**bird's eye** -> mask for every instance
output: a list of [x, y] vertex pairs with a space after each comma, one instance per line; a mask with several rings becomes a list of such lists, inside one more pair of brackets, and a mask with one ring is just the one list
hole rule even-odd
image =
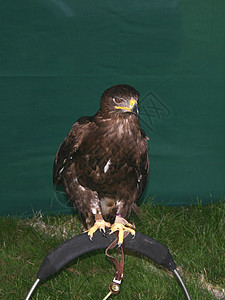
[[114, 101], [118, 104], [122, 102], [123, 100], [119, 98], [114, 98]]

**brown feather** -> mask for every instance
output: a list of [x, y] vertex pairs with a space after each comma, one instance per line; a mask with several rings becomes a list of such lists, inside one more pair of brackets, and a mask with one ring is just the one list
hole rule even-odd
[[113, 221], [117, 213], [121, 214], [125, 218], [130, 215], [131, 209], [144, 190], [149, 172], [149, 165], [147, 139], [146, 135], [140, 128], [139, 121], [135, 113], [117, 109], [115, 101], [119, 97], [123, 99], [122, 105], [127, 106], [131, 98], [138, 101], [139, 93], [133, 88], [126, 85], [119, 85], [106, 90], [103, 94], [101, 100], [101, 109], [92, 117], [84, 117], [79, 119], [74, 125], [57, 152], [54, 164], [53, 173], [53, 180], [54, 184], [63, 184], [71, 202], [78, 210], [83, 217], [85, 226], [88, 228], [93, 225], [94, 219], [94, 214], [102, 213], [106, 220]]

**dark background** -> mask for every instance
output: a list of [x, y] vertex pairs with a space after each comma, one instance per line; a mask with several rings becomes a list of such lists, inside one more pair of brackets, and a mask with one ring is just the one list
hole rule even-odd
[[225, 73], [224, 20], [225, 0], [173, 1], [160, 0], [144, 1], [128, 0], [124, 1], [26, 0], [1, 0], [0, 5], [0, 78], [1, 102], [1, 197], [0, 215], [28, 215], [38, 211], [53, 213], [70, 211], [61, 198], [56, 196], [52, 184], [52, 166], [56, 151], [73, 124], [82, 115], [92, 115], [98, 110], [100, 97], [105, 89], [115, 84], [131, 84], [141, 93], [141, 123], [149, 138], [150, 165], [151, 173], [143, 199], [154, 196], [154, 203], [163, 202], [170, 205], [186, 205], [201, 197], [204, 203], [215, 201], [225, 194], [225, 98], [224, 77]]

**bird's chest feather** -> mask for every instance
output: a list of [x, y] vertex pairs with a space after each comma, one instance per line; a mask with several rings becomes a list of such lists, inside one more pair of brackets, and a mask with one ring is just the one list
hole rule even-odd
[[122, 181], [125, 184], [135, 176], [135, 165], [139, 158], [137, 157], [138, 153], [137, 148], [139, 147], [140, 133], [133, 125], [125, 121], [123, 122], [115, 122], [113, 127], [106, 124], [97, 131], [93, 131], [88, 137], [79, 150], [79, 154], [76, 163], [77, 172], [79, 175], [78, 179], [82, 185], [89, 186], [89, 187], [103, 190], [105, 185], [106, 188], [118, 186]]

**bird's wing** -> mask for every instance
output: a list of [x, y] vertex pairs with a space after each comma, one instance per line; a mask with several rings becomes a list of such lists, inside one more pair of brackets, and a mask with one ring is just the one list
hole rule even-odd
[[147, 182], [149, 171], [149, 160], [148, 147], [147, 140], [149, 140], [144, 131], [141, 128], [142, 139], [141, 143], [139, 145], [139, 152], [140, 150], [139, 156], [140, 160], [137, 167], [136, 166], [136, 171], [138, 175], [138, 181], [137, 185], [138, 189], [138, 193], [139, 197], [140, 197], [145, 188]]
[[53, 172], [53, 183], [56, 185], [61, 183], [61, 173], [62, 175], [64, 169], [69, 165], [74, 155], [84, 139], [88, 134], [90, 129], [93, 124], [92, 118], [90, 117], [82, 117], [74, 124], [71, 130], [62, 143], [58, 150], [54, 161]]

